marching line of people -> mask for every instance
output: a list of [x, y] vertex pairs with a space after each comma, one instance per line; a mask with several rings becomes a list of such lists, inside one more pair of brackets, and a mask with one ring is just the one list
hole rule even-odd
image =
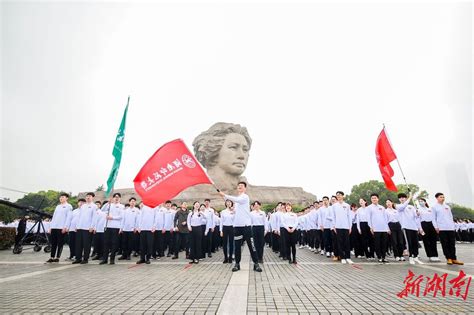
[[410, 204], [412, 197], [402, 193], [398, 195], [399, 204], [387, 199], [385, 206], [379, 205], [379, 196], [375, 193], [370, 196], [370, 206], [364, 198], [359, 199], [359, 207], [344, 202], [344, 193], [340, 191], [330, 198], [324, 197], [299, 213], [295, 213], [290, 203], [279, 202], [274, 210], [268, 213], [263, 212], [259, 201], [250, 202], [245, 181], [237, 186], [238, 196], [231, 196], [219, 192], [225, 200], [225, 209], [219, 212], [213, 210], [208, 198], [202, 204], [196, 201], [190, 211], [185, 201], [179, 207], [170, 201], [153, 208], [140, 203], [138, 208], [136, 198], [131, 197], [126, 205], [120, 204], [121, 194], [115, 192], [108, 202], [94, 201], [95, 193], [87, 193], [85, 199], [78, 199], [78, 207], [74, 210], [68, 202], [69, 194], [61, 194], [48, 229], [51, 236], [51, 251], [48, 263], [59, 262], [67, 234], [70, 253], [69, 259], [74, 264], [87, 264], [90, 260], [99, 260], [99, 265], [114, 264], [116, 256], [120, 254], [119, 260], [130, 260], [132, 255], [139, 258], [137, 264], [150, 264], [152, 259], [158, 260], [166, 256], [176, 260], [183, 251], [187, 260], [195, 264], [223, 248], [224, 264], [236, 262], [232, 271], [240, 270], [242, 243], [247, 243], [254, 265], [254, 270], [260, 272], [265, 244], [291, 264], [296, 264], [296, 245], [345, 264], [353, 264], [352, 257], [374, 261], [376, 256], [380, 264], [388, 263], [387, 257], [391, 252], [395, 261], [405, 261], [404, 252], [408, 254], [410, 264], [423, 263], [419, 257], [419, 242], [420, 234], [429, 262], [439, 262], [437, 244], [438, 237], [448, 264], [464, 264], [456, 258], [455, 239], [473, 241], [474, 227], [472, 222], [454, 222], [450, 207], [446, 205], [443, 193], [436, 193], [437, 203], [430, 208], [424, 198], [418, 198], [418, 208]]

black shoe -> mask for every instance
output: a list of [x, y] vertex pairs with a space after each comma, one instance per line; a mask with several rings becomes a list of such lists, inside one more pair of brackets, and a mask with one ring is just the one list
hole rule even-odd
[[261, 259], [257, 261], [260, 263], [263, 263], [263, 259]]
[[59, 262], [59, 258], [55, 258], [54, 260], [53, 258], [53, 262]]
[[232, 269], [233, 272], [239, 271], [240, 269], [240, 265], [236, 263], [234, 267]]
[[199, 260], [195, 260], [195, 264], [198, 264], [199, 262]]
[[295, 258], [293, 261], [293, 264], [297, 264], [297, 262]]
[[144, 263], [149, 264], [151, 263], [150, 260], [145, 260], [147, 261]]
[[133, 256], [136, 257], [138, 257], [138, 253], [136, 252], [134, 252]]
[[117, 259], [119, 260], [125, 260], [128, 258], [126, 256], [122, 256]]
[[289, 261], [289, 264], [293, 264], [292, 263], [291, 259], [287, 261]]
[[258, 264], [259, 263], [255, 264], [254, 265], [254, 271], [258, 272], [262, 272], [262, 270]]
[[141, 259], [137, 261], [136, 264], [141, 264], [146, 263], [144, 262], [146, 261]]
[[131, 256], [127, 256], [126, 259], [127, 260], [131, 260]]
[[171, 254], [169, 253], [165, 256], [167, 257], [171, 257]]
[[115, 260], [111, 260], [109, 264], [112, 265], [116, 264], [115, 263]]
[[88, 260], [84, 260], [79, 263], [81, 264], [88, 264]]
[[208, 258], [212, 258], [212, 254], [208, 254]]
[[80, 260], [75, 260], [71, 263], [74, 264], [79, 264], [83, 262]]
[[47, 260], [46, 263], [51, 263], [55, 260], [52, 258], [51, 258]]
[[385, 259], [382, 259], [382, 263], [386, 264], [387, 263], [389, 262]]
[[103, 260], [98, 264], [101, 265], [107, 264], [107, 260]]
[[171, 258], [173, 259], [178, 259], [178, 255], [177, 257], [176, 255]]
[[229, 263], [229, 261], [226, 257], [223, 262], [224, 264]]

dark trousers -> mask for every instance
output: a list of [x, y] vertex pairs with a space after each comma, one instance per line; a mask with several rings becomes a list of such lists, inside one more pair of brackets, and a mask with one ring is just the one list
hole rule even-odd
[[350, 259], [350, 247], [349, 230], [347, 229], [336, 229], [336, 233], [338, 248], [338, 257], [339, 255], [341, 259]]
[[108, 260], [109, 254], [110, 252], [110, 261], [114, 261], [116, 253], [118, 249], [119, 241], [119, 228], [107, 228], [104, 233], [104, 251], [102, 259], [106, 261]]
[[64, 240], [65, 234], [62, 233], [62, 229], [51, 229], [51, 250], [50, 257], [53, 258], [55, 257], [60, 258], [62, 251], [64, 243]]
[[374, 244], [374, 236], [371, 232], [367, 222], [360, 222], [362, 248], [367, 259], [368, 258], [374, 258], [374, 253], [375, 249]]
[[418, 231], [414, 230], [404, 229], [406, 235], [408, 248], [410, 257], [418, 257], [419, 251], [418, 235]]
[[259, 261], [263, 260], [264, 243], [265, 227], [263, 226], [252, 226], [252, 232], [255, 243], [256, 250], [258, 259]]
[[154, 248], [154, 234], [158, 234], [157, 233], [161, 234], [161, 231], [155, 231], [157, 232], [153, 233], [150, 231], [146, 231], [142, 230], [140, 233], [140, 260], [145, 261], [149, 260], [152, 255]]
[[174, 232], [166, 231], [164, 235], [164, 250], [168, 249], [168, 253], [166, 254], [170, 255], [173, 254], [174, 248]]
[[130, 257], [132, 251], [134, 239], [134, 232], [132, 231], [125, 231], [123, 232], [122, 233], [122, 256], [125, 257]]
[[296, 230], [292, 232], [294, 233], [289, 233], [288, 230], [284, 229], [283, 236], [285, 238], [286, 248], [286, 256], [291, 262], [291, 260], [296, 260], [296, 245], [298, 237], [297, 233], [299, 232]]
[[190, 256], [189, 258], [193, 260], [197, 260], [201, 258], [202, 256], [202, 243], [203, 235], [202, 226], [192, 226], [192, 230], [190, 233]]
[[104, 254], [104, 233], [103, 232], [99, 233], [91, 234], [92, 238], [93, 248], [93, 257], [95, 253], [99, 258], [103, 258]]
[[358, 224], [354, 223], [351, 228], [350, 241], [350, 248], [354, 250], [354, 253], [356, 257], [364, 255], [361, 242], [361, 236], [359, 232], [358, 233], [357, 225]]
[[318, 230], [314, 230], [314, 235], [315, 233], [314, 239], [314, 243], [315, 249], [323, 248], [323, 231], [316, 229]]
[[333, 250], [332, 241], [332, 237], [331, 230], [329, 229], [324, 229], [323, 233], [324, 241], [324, 248], [326, 253], [331, 253]]
[[391, 232], [390, 239], [391, 237], [391, 242], [394, 255], [394, 257], [403, 257], [403, 252], [404, 248], [403, 241], [403, 234], [401, 226], [399, 222], [391, 222], [388, 224]]
[[213, 233], [211, 229], [208, 229], [207, 231], [207, 235], [205, 235], [206, 251], [205, 249], [204, 255], [206, 252], [209, 256], [210, 255], [212, 254], [213, 240]]
[[338, 245], [337, 236], [335, 231], [331, 230], [332, 247], [333, 249], [334, 256], [339, 257], [341, 256], [340, 250]]
[[450, 259], [457, 260], [456, 255], [455, 242], [456, 240], [454, 231], [440, 231], [439, 233], [440, 241], [442, 246], [443, 254], [445, 255], [446, 259]]
[[258, 259], [254, 241], [252, 235], [251, 226], [246, 226], [244, 227], [234, 227], [235, 254], [235, 260], [236, 264], [240, 264], [241, 258], [242, 242], [246, 240], [252, 259], [255, 264], [258, 263]]
[[438, 257], [437, 244], [437, 234], [432, 222], [423, 221], [421, 224], [423, 230], [425, 234], [422, 238], [425, 250], [427, 257]]
[[78, 229], [76, 233], [76, 260], [83, 260], [87, 261], [89, 258], [91, 247], [91, 234], [88, 230], [84, 230]]
[[202, 235], [201, 242], [201, 258], [205, 258], [205, 256], [208, 251], [207, 246], [208, 248], [209, 243], [207, 242], [209, 242], [206, 235], [205, 236], [206, 229], [206, 225], [201, 225], [201, 231]]
[[75, 256], [76, 252], [76, 232], [74, 231], [70, 231], [68, 234], [68, 243], [70, 251], [70, 253], [69, 258], [71, 259]]
[[214, 229], [214, 231], [212, 237], [212, 246], [211, 250], [213, 253], [219, 248], [220, 244], [220, 227], [218, 226], [217, 225]]
[[380, 259], [385, 259], [387, 250], [388, 234], [387, 232], [375, 232], [374, 235], [374, 245], [376, 254], [379, 260]]
[[175, 248], [174, 253], [177, 258], [181, 249], [184, 249], [187, 257], [189, 256], [189, 244], [188, 246], [189, 240], [189, 233], [183, 233], [175, 232], [176, 239], [175, 240]]
[[161, 230], [158, 230], [153, 233], [153, 248], [152, 255], [154, 258], [159, 257], [163, 257], [164, 255], [164, 235]]
[[286, 256], [287, 254], [287, 249], [286, 238], [284, 237], [286, 229], [282, 228], [280, 228], [280, 239], [279, 237], [280, 243], [280, 257], [287, 258]]
[[226, 259], [228, 259], [232, 258], [234, 251], [234, 230], [233, 226], [223, 226], [223, 250], [225, 258]]
[[273, 231], [271, 236], [272, 238], [272, 249], [274, 252], [278, 252], [280, 249], [280, 237], [277, 233], [273, 233]]

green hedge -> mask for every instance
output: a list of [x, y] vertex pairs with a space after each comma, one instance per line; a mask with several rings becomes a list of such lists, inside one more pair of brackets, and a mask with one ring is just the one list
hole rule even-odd
[[0, 227], [0, 250], [6, 249], [10, 249], [12, 245], [14, 245], [15, 242], [16, 230], [15, 228], [7, 227]]

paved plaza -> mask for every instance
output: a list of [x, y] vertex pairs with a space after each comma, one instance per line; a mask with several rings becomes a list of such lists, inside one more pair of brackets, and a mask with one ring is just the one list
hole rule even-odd
[[[449, 266], [444, 262], [412, 265], [391, 261], [387, 266], [361, 259], [354, 259], [355, 265], [343, 265], [306, 249], [299, 249], [297, 253], [298, 265], [290, 265], [266, 248], [262, 273], [254, 273], [246, 247], [243, 252], [242, 271], [231, 273], [231, 264], [222, 264], [223, 256], [222, 251], [196, 265], [191, 265], [182, 257], [176, 261], [168, 258], [152, 261], [152, 265], [136, 265], [135, 260], [100, 266], [95, 261], [85, 265], [73, 265], [63, 260], [55, 264], [45, 264], [49, 254], [27, 250], [19, 255], [14, 255], [9, 251], [0, 251], [0, 314], [26, 313], [31, 314], [81, 313], [92, 314], [260, 314], [422, 314], [430, 313], [474, 314], [474, 280], [465, 301], [462, 297], [468, 283], [460, 287], [460, 296], [456, 296], [456, 290], [449, 292], [452, 286], [449, 281], [459, 275], [461, 269], [469, 276], [474, 277], [474, 244], [457, 244], [458, 257], [465, 262], [465, 266]], [[441, 276], [447, 274], [445, 297], [439, 290], [436, 299], [430, 291], [425, 297], [426, 279], [420, 285], [419, 298], [412, 294], [401, 299], [397, 295], [405, 288], [404, 281], [410, 269], [415, 275], [414, 279], [421, 275], [433, 279], [435, 273]], [[62, 257], [67, 257], [68, 251], [66, 247]], [[426, 257], [422, 255], [422, 260], [426, 262]]]

